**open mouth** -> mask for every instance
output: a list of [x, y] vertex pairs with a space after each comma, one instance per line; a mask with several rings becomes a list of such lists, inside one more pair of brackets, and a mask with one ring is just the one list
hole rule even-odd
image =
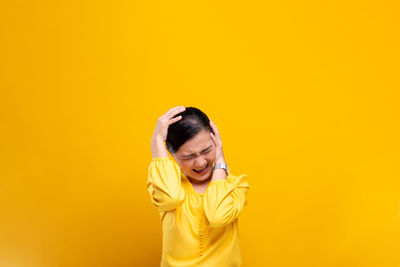
[[207, 172], [208, 168], [209, 165], [207, 164], [203, 169], [199, 170], [193, 169], [193, 171], [199, 174], [205, 174]]

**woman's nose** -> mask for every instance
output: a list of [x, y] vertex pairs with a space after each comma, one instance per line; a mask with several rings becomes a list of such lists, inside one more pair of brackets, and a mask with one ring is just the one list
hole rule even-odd
[[195, 163], [195, 167], [197, 168], [204, 167], [207, 163], [207, 161], [203, 158], [197, 158], [196, 162]]

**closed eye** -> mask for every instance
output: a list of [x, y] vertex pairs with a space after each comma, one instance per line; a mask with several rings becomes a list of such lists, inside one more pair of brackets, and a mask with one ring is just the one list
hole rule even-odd
[[201, 153], [206, 154], [210, 152], [212, 150], [210, 148], [206, 150]]
[[[205, 149], [200, 152], [201, 154], [205, 154], [209, 153], [212, 149], [212, 146], [209, 146], [209, 147]], [[185, 160], [192, 159], [196, 156], [194, 155], [189, 155], [187, 156], [183, 156], [182, 159]]]

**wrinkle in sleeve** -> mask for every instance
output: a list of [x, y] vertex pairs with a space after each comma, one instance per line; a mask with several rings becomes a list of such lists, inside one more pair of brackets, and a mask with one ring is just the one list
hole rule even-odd
[[181, 175], [179, 167], [174, 163], [172, 159], [168, 158], [153, 158], [148, 169], [148, 177], [146, 185], [149, 192], [152, 203], [159, 211], [169, 211], [174, 209], [182, 203], [185, 197], [184, 191], [181, 185]]
[[212, 181], [206, 191], [204, 199], [204, 210], [209, 222], [210, 227], [220, 227], [233, 222], [239, 215], [247, 203], [247, 195], [249, 188], [247, 180], [247, 175], [243, 175], [239, 176], [232, 176], [227, 180], [222, 180]]

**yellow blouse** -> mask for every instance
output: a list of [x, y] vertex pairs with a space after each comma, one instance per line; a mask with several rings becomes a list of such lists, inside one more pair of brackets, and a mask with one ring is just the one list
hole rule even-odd
[[161, 267], [191, 266], [202, 267], [232, 267], [241, 266], [242, 259], [239, 241], [238, 216], [247, 203], [246, 197], [249, 189], [246, 175], [235, 176], [231, 174], [224, 180], [211, 181], [204, 193], [198, 193], [178, 165], [171, 157], [152, 158], [148, 171], [147, 186], [152, 203], [159, 211], [162, 223], [163, 238]]

